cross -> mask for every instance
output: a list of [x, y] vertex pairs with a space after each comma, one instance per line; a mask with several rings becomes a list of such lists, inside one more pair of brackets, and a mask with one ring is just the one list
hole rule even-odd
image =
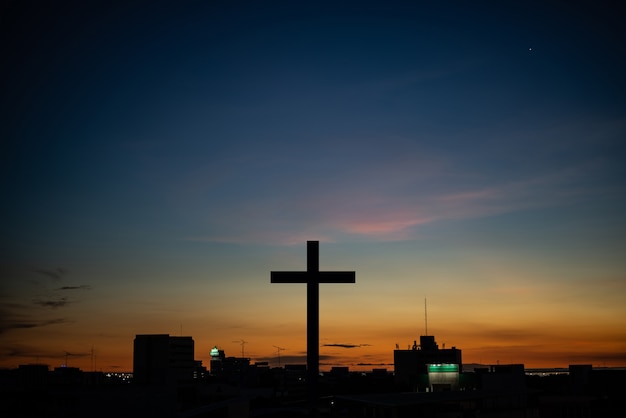
[[355, 283], [355, 272], [319, 271], [319, 241], [307, 241], [307, 271], [297, 271], [271, 272], [271, 283], [307, 283], [307, 380], [309, 400], [313, 407], [317, 404], [318, 394], [319, 366], [319, 283]]

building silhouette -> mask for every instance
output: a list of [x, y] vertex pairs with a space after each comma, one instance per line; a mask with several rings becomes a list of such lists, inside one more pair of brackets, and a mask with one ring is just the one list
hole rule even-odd
[[447, 349], [440, 349], [435, 340], [435, 336], [420, 336], [420, 345], [415, 341], [410, 349], [404, 350], [398, 349], [394, 350], [395, 384], [410, 391], [439, 391], [456, 390], [459, 386], [459, 375], [462, 370], [462, 351], [454, 347]]
[[513, 409], [526, 408], [528, 404], [527, 393], [527, 387], [524, 364], [506, 364], [502, 365], [492, 365], [488, 368], [474, 369], [477, 376], [478, 385], [481, 391], [489, 396], [482, 401], [485, 408], [502, 409]]
[[224, 350], [220, 350], [216, 345], [210, 351], [211, 360], [210, 361], [210, 371], [211, 375], [218, 376], [223, 375], [224, 370], [225, 354]]
[[[213, 417], [286, 417], [311, 416], [307, 407], [306, 364], [271, 368], [267, 362], [250, 363], [250, 358], [226, 357], [219, 349], [213, 353], [220, 363], [214, 374], [189, 378], [199, 368], [193, 358], [193, 340], [189, 337], [171, 337], [167, 335], [137, 335], [135, 339], [135, 368], [139, 384], [129, 384], [131, 373], [84, 372], [77, 368], [58, 367], [51, 370], [49, 366], [39, 364], [21, 365], [15, 369], [0, 369], [0, 416], [90, 417], [95, 418], [148, 416], [190, 418]], [[383, 369], [374, 369], [371, 373], [351, 372], [347, 366], [337, 366], [320, 376], [319, 417], [392, 417], [396, 418], [429, 417], [571, 417], [626, 416], [625, 390], [626, 368], [593, 368], [590, 364], [570, 365], [569, 369], [525, 369], [524, 364], [501, 364], [476, 367], [470, 372], [459, 373], [461, 366], [460, 349], [439, 349], [432, 336], [425, 336], [406, 350], [396, 350], [395, 357], [399, 376], [409, 380], [414, 386], [395, 384], [396, 376]]]
[[197, 376], [198, 362], [194, 360], [194, 339], [189, 336], [171, 336], [167, 334], [136, 335], [134, 340], [133, 363], [133, 382], [141, 384], [172, 384], [180, 381], [192, 379]]

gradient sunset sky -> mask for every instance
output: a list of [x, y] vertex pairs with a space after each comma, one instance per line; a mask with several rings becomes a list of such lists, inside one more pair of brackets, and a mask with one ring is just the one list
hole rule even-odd
[[320, 240], [320, 270], [356, 270], [356, 284], [320, 285], [320, 369], [343, 364], [352, 368], [393, 367], [393, 349], [405, 348], [425, 332], [424, 299], [428, 299], [428, 331], [441, 346], [462, 348], [464, 363], [523, 363], [528, 367], [557, 367], [583, 363], [598, 366], [626, 366], [626, 41], [620, 2], [455, 2], [191, 1], [175, 2], [35, 2], [6, 2], [0, 15], [3, 36], [0, 240], [0, 368], [35, 362], [111, 371], [131, 371], [134, 335], [160, 332], [194, 337], [197, 357], [208, 367], [210, 348], [216, 345], [230, 355], [278, 364], [278, 346], [282, 364], [306, 362], [306, 285], [270, 283], [270, 271], [306, 270], [306, 240]]

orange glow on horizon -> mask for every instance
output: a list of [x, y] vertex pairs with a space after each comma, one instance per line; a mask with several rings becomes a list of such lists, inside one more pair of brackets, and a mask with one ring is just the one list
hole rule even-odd
[[[517, 340], [510, 338], [506, 344], [498, 344], [496, 335], [491, 341], [461, 333], [455, 339], [453, 331], [440, 335], [434, 334], [440, 349], [455, 347], [463, 351], [463, 364], [501, 364], [522, 363], [528, 368], [566, 367], [570, 364], [591, 364], [595, 367], [622, 367], [626, 365], [626, 343], [608, 344], [599, 347], [591, 341], [582, 339], [573, 341], [563, 336], [556, 336], [550, 341]], [[371, 370], [378, 367], [393, 370], [393, 351], [396, 345], [401, 349], [408, 349], [419, 336], [392, 340], [387, 334], [377, 338], [359, 333], [349, 334], [345, 331], [323, 334], [320, 340], [320, 371], [328, 370], [333, 366], [349, 366], [351, 370]], [[55, 356], [47, 356], [42, 352], [40, 356], [25, 358], [17, 356], [2, 359], [0, 367], [13, 368], [19, 365], [32, 363], [47, 364], [52, 368], [64, 365], [66, 360], [65, 352], [58, 347], [76, 347], [73, 351], [68, 350], [67, 365], [89, 371], [93, 369], [101, 371], [132, 371], [132, 351], [134, 334], [127, 338], [93, 344], [93, 358], [91, 352], [92, 346], [83, 342], [67, 342], [48, 349], [58, 351]], [[244, 356], [250, 358], [251, 362], [266, 361], [273, 367], [278, 366], [278, 357], [274, 344], [286, 349], [281, 352], [281, 364], [306, 364], [306, 338], [303, 326], [299, 337], [283, 338], [279, 341], [261, 334], [245, 336]], [[208, 369], [210, 361], [209, 351], [215, 345], [224, 350], [227, 356], [241, 357], [240, 336], [234, 331], [220, 341], [215, 341], [208, 333], [182, 333], [192, 336], [195, 342], [195, 356]], [[349, 348], [335, 346], [340, 344], [355, 345]]]

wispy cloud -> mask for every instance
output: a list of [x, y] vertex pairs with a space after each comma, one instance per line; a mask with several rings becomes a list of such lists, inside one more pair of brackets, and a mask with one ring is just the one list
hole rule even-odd
[[58, 290], [62, 290], [60, 291], [67, 290], [90, 290], [92, 286], [88, 285], [79, 285], [77, 286], [65, 286], [55, 289]]
[[65, 318], [57, 318], [40, 320], [22, 316], [8, 311], [2, 312], [2, 318], [0, 321], [0, 334], [10, 330], [29, 329], [65, 323], [69, 322], [69, 320]]
[[453, 68], [414, 71], [406, 73], [398, 74], [384, 78], [380, 78], [357, 84], [354, 86], [360, 91], [366, 90], [372, 93], [376, 93], [380, 94], [392, 92], [409, 88], [415, 85], [430, 83], [437, 80], [449, 77], [462, 70], [458, 67], [462, 65], [458, 65]]
[[374, 214], [365, 214], [361, 217], [351, 219], [339, 220], [336, 224], [337, 229], [345, 232], [349, 234], [385, 240], [406, 240], [412, 237], [411, 232], [414, 228], [435, 221], [436, 217], [432, 215], [421, 215], [416, 211], [412, 213], [409, 211], [401, 211], [382, 214], [378, 213]]
[[34, 271], [38, 273], [40, 273], [39, 274], [51, 279], [56, 280], [61, 280], [63, 277], [67, 272], [68, 271], [63, 268], [60, 267], [53, 269], [38, 269]]
[[[471, 187], [456, 191], [435, 192], [412, 195], [390, 194], [383, 190], [352, 190], [347, 192], [339, 189], [326, 191], [313, 198], [307, 196], [304, 201], [284, 202], [280, 211], [270, 209], [280, 205], [276, 202], [258, 202], [254, 215], [246, 213], [239, 208], [233, 206], [230, 211], [219, 215], [219, 225], [214, 225], [220, 232], [186, 238], [187, 240], [229, 242], [269, 242], [277, 244], [292, 244], [309, 238], [327, 242], [339, 241], [343, 239], [362, 239], [386, 241], [397, 241], [415, 239], [421, 226], [447, 220], [472, 219], [538, 208], [571, 204], [599, 192], [576, 185], [576, 173], [563, 172], [516, 181], [504, 181], [487, 186]], [[282, 212], [301, 214], [301, 219], [279, 218]]]
[[370, 344], [358, 344], [340, 343], [331, 343], [327, 344], [323, 344], [322, 346], [325, 347], [331, 347], [350, 348], [357, 348], [365, 346], [370, 346]]
[[45, 307], [57, 308], [67, 306], [70, 302], [66, 299], [68, 298], [59, 298], [61, 299], [47, 300], [41, 300], [37, 299], [33, 300], [33, 303], [40, 306]]
[[[285, 355], [281, 354], [280, 359], [282, 365], [289, 364], [306, 364], [307, 360], [306, 354], [296, 355]], [[336, 364], [331, 361], [341, 359], [341, 357], [331, 355], [319, 354], [320, 361], [330, 364]], [[272, 356], [265, 356], [255, 357], [255, 360], [259, 361], [276, 362], [279, 360], [277, 355]]]
[[394, 363], [368, 363], [360, 362], [355, 364], [358, 366], [394, 366]]
[[0, 355], [7, 357], [27, 358], [36, 359], [40, 361], [43, 360], [58, 359], [83, 358], [91, 355], [91, 353], [72, 352], [64, 351], [52, 351], [46, 350], [41, 347], [25, 345], [24, 344], [12, 343], [0, 348]]
[[[323, 140], [328, 150], [313, 148], [310, 156], [297, 154], [292, 150], [266, 155], [260, 150], [256, 156], [247, 151], [244, 165], [255, 172], [255, 176], [246, 175], [237, 169], [236, 159], [205, 165], [211, 168], [193, 170], [179, 179], [180, 185], [172, 193], [184, 216], [198, 219], [197, 234], [186, 236], [183, 240], [238, 243], [267, 243], [287, 245], [309, 239], [331, 242], [351, 240], [397, 241], [417, 239], [423, 226], [449, 220], [475, 219], [540, 208], [568, 206], [609, 193], [616, 193], [607, 186], [600, 187], [592, 180], [605, 170], [601, 161], [589, 158], [560, 164], [547, 157], [529, 170], [524, 158], [507, 155], [505, 150], [494, 156], [499, 164], [506, 164], [507, 158], [515, 161], [515, 167], [494, 176], [490, 154], [482, 155], [482, 149], [474, 150], [471, 156], [465, 156], [463, 152], [444, 154], [420, 148], [419, 140], [393, 137], [384, 140], [368, 138]], [[532, 155], [543, 153], [540, 140], [551, 132], [534, 134], [531, 145], [521, 133], [515, 137], [523, 146], [534, 146]], [[485, 142], [499, 144], [495, 138]]]
[[[62, 308], [74, 302], [63, 296], [59, 296], [59, 294], [67, 291], [86, 290], [91, 290], [91, 285], [67, 285], [58, 287], [50, 291], [46, 285], [40, 286], [46, 295], [42, 297], [35, 298], [31, 301], [36, 305], [48, 308]], [[62, 280], [67, 272], [66, 269], [60, 267], [55, 269], [38, 269], [36, 272], [43, 275], [58, 281]]]
[[0, 348], [0, 355], [6, 357], [32, 358], [34, 359], [47, 358], [51, 354], [41, 349], [43, 348], [38, 346], [32, 346], [18, 343], [14, 343], [5, 345]]
[[91, 285], [66, 285], [50, 289], [49, 285], [42, 281], [28, 279], [28, 274], [32, 276], [33, 272], [55, 282], [62, 281], [67, 273], [67, 269], [59, 267], [51, 269], [36, 269], [23, 272], [27, 274], [24, 280], [31, 283], [32, 287], [28, 287], [28, 292], [18, 298], [8, 295], [10, 299], [0, 300], [0, 333], [16, 330], [25, 330], [71, 322], [68, 318], [51, 317], [51, 312], [63, 309], [72, 304], [76, 303], [78, 299], [66, 297], [67, 292], [78, 292], [90, 290]]

